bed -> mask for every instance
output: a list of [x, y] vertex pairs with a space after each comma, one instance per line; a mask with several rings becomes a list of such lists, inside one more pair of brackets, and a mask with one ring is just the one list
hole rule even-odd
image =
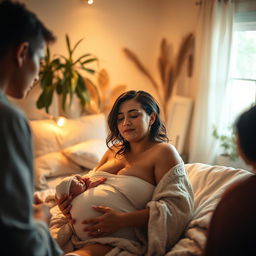
[[[104, 114], [97, 114], [80, 117], [75, 119], [65, 119], [64, 123], [61, 127], [57, 125], [56, 119], [41, 120], [34, 120], [30, 121], [33, 136], [35, 171], [35, 186], [37, 195], [50, 206], [52, 215], [50, 223], [50, 230], [53, 236], [66, 252], [72, 250], [73, 246], [67, 234], [65, 219], [56, 205], [54, 197], [55, 189], [55, 185], [64, 177], [68, 175], [77, 173], [84, 174], [93, 169], [104, 153], [106, 149], [105, 141], [107, 134], [107, 129], [106, 120]], [[250, 171], [223, 166], [212, 165], [208, 165], [200, 163], [185, 164], [194, 193], [195, 207], [193, 217], [182, 236], [170, 251], [166, 253], [166, 256], [177, 256], [200, 255], [205, 244], [208, 226], [213, 212], [224, 190], [233, 183], [252, 175]]]

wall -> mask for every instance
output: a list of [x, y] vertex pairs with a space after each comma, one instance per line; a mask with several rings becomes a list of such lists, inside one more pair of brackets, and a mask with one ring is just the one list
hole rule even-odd
[[[153, 88], [151, 84], [125, 55], [123, 51], [124, 46], [128, 48], [136, 53], [140, 59], [150, 71], [154, 78], [159, 82], [159, 75], [157, 67], [157, 59], [159, 55], [160, 41], [164, 36], [172, 46], [174, 56], [182, 39], [187, 34], [195, 31], [198, 9], [194, 0], [95, 0], [94, 5], [88, 5], [87, 1], [75, 0], [23, 0], [30, 9], [37, 14], [40, 18], [56, 35], [58, 39], [56, 43], [51, 47], [52, 53], [60, 53], [65, 55], [65, 34], [67, 33], [71, 39], [72, 44], [81, 38], [85, 38], [82, 44], [77, 50], [78, 55], [89, 52], [95, 54], [100, 60], [100, 68], [104, 68], [108, 71], [111, 81], [111, 86], [122, 84], [126, 84], [128, 89], [140, 89], [149, 91], [156, 96]], [[193, 85], [188, 81], [181, 82], [185, 87], [185, 94], [193, 96]], [[33, 102], [38, 93], [36, 88], [34, 91]], [[39, 111], [36, 115], [40, 116]]]

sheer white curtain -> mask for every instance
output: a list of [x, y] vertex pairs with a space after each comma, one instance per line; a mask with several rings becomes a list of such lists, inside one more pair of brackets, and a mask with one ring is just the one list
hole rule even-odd
[[196, 57], [194, 82], [197, 87], [197, 95], [196, 95], [189, 150], [189, 162], [198, 162], [211, 164], [214, 162], [217, 148], [216, 140], [212, 137], [213, 125], [221, 129], [227, 125], [225, 122], [225, 114], [226, 96], [229, 71], [233, 25], [234, 5], [233, 1], [229, 0], [202, 0], [199, 21], [196, 34]]

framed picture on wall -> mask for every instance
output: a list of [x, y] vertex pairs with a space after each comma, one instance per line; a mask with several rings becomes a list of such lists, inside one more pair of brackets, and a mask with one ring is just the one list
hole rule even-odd
[[180, 154], [182, 154], [184, 150], [184, 145], [188, 130], [189, 124], [191, 119], [192, 107], [193, 103], [191, 98], [188, 97], [174, 96], [170, 103], [168, 107], [169, 110], [167, 124], [167, 133], [170, 139], [170, 141], [176, 148]]

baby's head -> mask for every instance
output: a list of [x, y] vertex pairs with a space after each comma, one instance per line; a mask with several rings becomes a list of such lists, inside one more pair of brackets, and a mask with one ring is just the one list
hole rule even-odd
[[64, 178], [56, 187], [56, 195], [58, 199], [67, 194], [68, 195], [72, 196], [73, 198], [78, 195], [85, 191], [87, 188], [87, 184], [83, 178], [79, 175], [75, 175]]

